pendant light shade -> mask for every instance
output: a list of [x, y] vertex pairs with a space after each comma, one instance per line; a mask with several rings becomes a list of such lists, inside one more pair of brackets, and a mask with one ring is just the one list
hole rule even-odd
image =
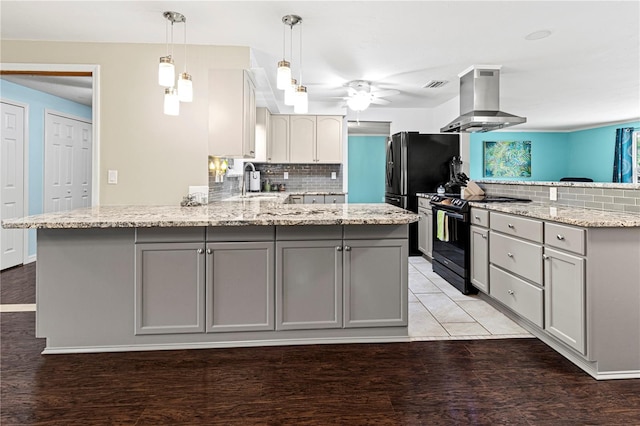
[[286, 90], [287, 86], [291, 84], [291, 73], [290, 62], [283, 60], [278, 63], [277, 76], [277, 88], [281, 90]]
[[181, 73], [178, 82], [178, 97], [180, 102], [192, 102], [193, 98], [193, 93], [192, 80], [191, 75], [185, 72], [186, 73]]
[[158, 73], [158, 82], [160, 86], [166, 87], [170, 87], [174, 86], [175, 76], [175, 68], [174, 63], [172, 57], [169, 55], [160, 58]]
[[308, 95], [306, 86], [299, 85], [296, 90], [294, 104], [294, 112], [297, 114], [306, 114], [308, 111]]
[[284, 101], [285, 105], [292, 106], [295, 104], [295, 99], [297, 84], [297, 80], [295, 79], [291, 79], [290, 81], [290, 85], [285, 89], [284, 96]]
[[179, 115], [179, 109], [180, 103], [177, 92], [175, 88], [165, 88], [164, 105], [164, 114], [168, 115], [177, 116]]

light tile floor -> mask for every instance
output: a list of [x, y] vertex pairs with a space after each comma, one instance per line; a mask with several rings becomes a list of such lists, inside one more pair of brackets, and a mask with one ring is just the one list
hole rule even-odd
[[423, 257], [418, 256], [409, 258], [409, 337], [414, 341], [429, 340], [478, 339], [534, 337], [510, 319], [476, 295], [464, 295], [441, 277], [432, 271], [431, 263]]

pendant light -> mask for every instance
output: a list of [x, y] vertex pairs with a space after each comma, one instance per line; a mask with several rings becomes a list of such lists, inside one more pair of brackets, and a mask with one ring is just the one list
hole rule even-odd
[[[169, 49], [169, 20], [167, 20], [165, 33], [166, 49], [166, 56], [160, 57], [160, 60], [158, 72], [158, 82], [160, 86], [167, 87], [171, 87], [174, 85], [175, 75], [175, 69], [174, 62], [172, 57], [172, 53]], [[173, 34], [173, 22], [171, 24], [171, 34]], [[172, 38], [171, 45], [173, 50], [173, 40]], [[167, 13], [165, 12], [165, 18]]]
[[187, 34], [186, 17], [183, 16], [184, 30], [184, 71], [180, 75], [178, 81], [178, 97], [181, 102], [192, 102], [193, 98], [193, 94], [192, 79], [191, 75], [187, 71]]
[[[286, 31], [283, 31], [283, 60], [278, 62], [276, 82], [276, 87], [281, 90], [287, 90], [287, 88], [291, 83], [292, 76], [291, 69], [291, 63], [285, 59], [286, 51]], [[301, 22], [301, 18], [296, 15], [285, 15], [282, 19], [282, 21], [285, 26], [289, 26], [292, 34], [293, 26]]]

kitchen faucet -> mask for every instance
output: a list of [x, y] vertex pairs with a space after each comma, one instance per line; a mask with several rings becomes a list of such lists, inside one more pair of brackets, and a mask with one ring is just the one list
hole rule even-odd
[[245, 176], [246, 176], [245, 172], [247, 165], [251, 166], [251, 171], [255, 172], [255, 168], [254, 164], [250, 162], [247, 162], [244, 164], [242, 176], [242, 181], [241, 196], [244, 197], [246, 196], [246, 180]]

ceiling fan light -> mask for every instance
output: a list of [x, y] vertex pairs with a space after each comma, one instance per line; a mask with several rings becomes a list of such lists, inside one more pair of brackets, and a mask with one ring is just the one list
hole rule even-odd
[[351, 109], [355, 111], [362, 111], [366, 110], [369, 106], [371, 102], [370, 96], [366, 93], [361, 91], [350, 97], [347, 101], [347, 106]]
[[165, 88], [164, 105], [164, 114], [168, 115], [177, 116], [179, 115], [179, 105], [180, 103], [177, 92], [175, 88]]
[[178, 97], [180, 102], [192, 102], [193, 98], [193, 93], [192, 78], [190, 74], [186, 73], [181, 73], [178, 82]]
[[281, 90], [286, 90], [287, 86], [291, 85], [291, 72], [290, 63], [284, 60], [279, 62], [278, 61], [277, 78], [277, 88]]
[[160, 86], [169, 87], [173, 87], [175, 79], [175, 68], [173, 60], [171, 56], [160, 57], [159, 67], [158, 72], [158, 82]]
[[299, 114], [306, 114], [308, 111], [308, 97], [307, 88], [301, 85], [297, 86], [295, 94], [294, 113]]
[[284, 104], [290, 106], [294, 106], [295, 104], [295, 100], [297, 84], [297, 80], [295, 79], [291, 79], [291, 84], [285, 89], [284, 94]]

